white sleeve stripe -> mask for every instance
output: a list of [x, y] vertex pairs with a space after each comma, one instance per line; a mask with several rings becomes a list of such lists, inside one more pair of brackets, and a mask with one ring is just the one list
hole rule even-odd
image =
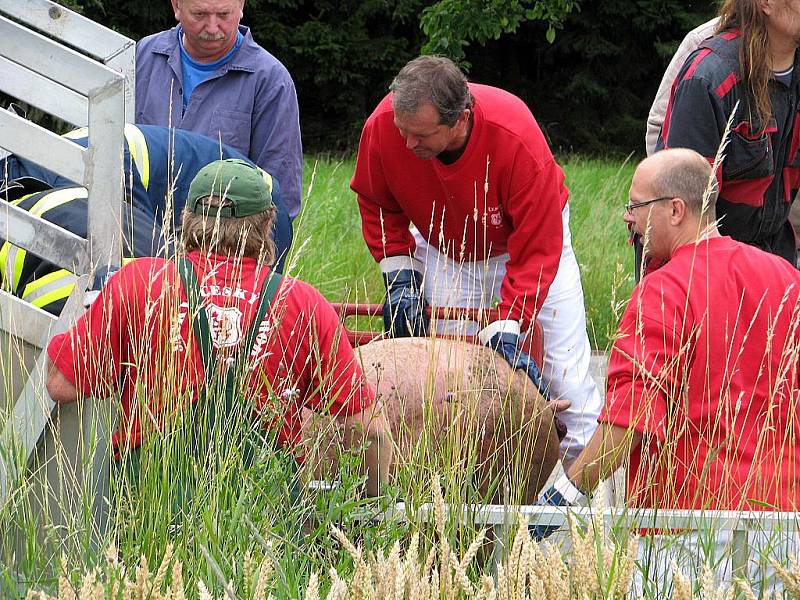
[[498, 320], [491, 323], [481, 330], [478, 334], [479, 339], [483, 345], [488, 343], [496, 333], [512, 333], [519, 336], [520, 332], [520, 325], [518, 321], [507, 319], [505, 320]]
[[406, 269], [409, 269], [423, 273], [423, 266], [422, 262], [409, 256], [393, 256], [382, 259], [379, 264], [380, 266], [381, 272], [385, 274]]
[[581, 490], [575, 486], [565, 473], [555, 482], [553, 487], [559, 492], [561, 493], [564, 498], [569, 504], [574, 505], [586, 499], [586, 495]]

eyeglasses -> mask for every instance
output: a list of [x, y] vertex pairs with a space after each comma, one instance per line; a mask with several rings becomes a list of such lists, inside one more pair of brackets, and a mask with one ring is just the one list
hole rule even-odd
[[639, 202], [635, 202], [629, 203], [625, 205], [625, 209], [627, 213], [631, 213], [634, 209], [646, 206], [660, 201], [673, 199], [676, 196], [668, 196], [666, 197], [661, 197], [645, 201]]

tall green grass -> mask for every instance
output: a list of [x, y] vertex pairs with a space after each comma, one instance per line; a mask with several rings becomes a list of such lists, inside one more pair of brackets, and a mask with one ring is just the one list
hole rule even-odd
[[[622, 597], [635, 570], [647, 571], [647, 561], [633, 565], [634, 543], [623, 526], [611, 539], [598, 521], [571, 523], [572, 550], [540, 552], [521, 525], [495, 578], [490, 577], [492, 564], [478, 527], [455, 517], [444, 518], [443, 503], [485, 502], [470, 481], [475, 440], [462, 440], [469, 432], [430, 430], [415, 450], [410, 465], [378, 501], [361, 499], [356, 456], [344, 454], [334, 489], [317, 491], [304, 488], [281, 454], [266, 447], [251, 469], [239, 469], [242, 459], [234, 446], [211, 442], [216, 454], [199, 472], [189, 456], [181, 421], [150, 437], [144, 451], [152, 453], [132, 486], [117, 472], [111, 494], [106, 496], [110, 521], [106, 531], [91, 529], [92, 490], [81, 481], [73, 481], [62, 449], [47, 465], [38, 463], [14, 485], [8, 502], [0, 507], [0, 598], [22, 597], [30, 587], [65, 598], [198, 598], [346, 598], [524, 598], [573, 599]], [[562, 161], [570, 188], [573, 243], [582, 271], [590, 333], [597, 348], [605, 348], [632, 285], [632, 260], [621, 215], [633, 166], [568, 157]], [[355, 196], [348, 190], [353, 161], [309, 160], [306, 182], [309, 190], [296, 230], [291, 272], [319, 287], [330, 300], [379, 302], [384, 291], [380, 275], [362, 240]], [[674, 589], [660, 579], [645, 588], [644, 598], [691, 598], [694, 591], [702, 591], [704, 598], [727, 597], [695, 568], [693, 584], [677, 576]], [[412, 517], [408, 522], [363, 520], [402, 500], [411, 508], [432, 501], [437, 506], [435, 523]], [[77, 504], [61, 504], [60, 490], [46, 489], [42, 474], [53, 467], [63, 473], [57, 487], [78, 486]], [[182, 494], [181, 476], [196, 477], [192, 500], [176, 510], [176, 498]], [[36, 506], [46, 499], [57, 509], [70, 511], [73, 517], [61, 523]], [[784, 560], [792, 568], [783, 581], [800, 581], [797, 566]], [[181, 376], [178, 369], [165, 368], [165, 376]], [[704, 532], [712, 546], [716, 532]], [[11, 345], [2, 352], [9, 357], [15, 350]]]

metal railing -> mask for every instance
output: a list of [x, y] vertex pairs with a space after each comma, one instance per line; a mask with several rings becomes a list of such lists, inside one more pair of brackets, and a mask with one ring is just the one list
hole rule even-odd
[[[568, 527], [570, 518], [577, 518], [587, 522], [594, 518], [601, 518], [605, 531], [615, 530], [650, 530], [694, 532], [698, 531], [731, 532], [731, 565], [734, 576], [745, 576], [750, 554], [750, 533], [757, 532], [784, 534], [789, 533], [796, 534], [800, 529], [800, 513], [792, 512], [698, 510], [652, 509], [618, 507], [606, 509], [601, 513], [591, 507], [561, 507], [530, 505], [519, 506], [470, 504], [457, 506], [445, 506], [446, 517], [465, 523], [492, 527], [494, 532], [492, 559], [495, 565], [499, 564], [508, 549], [507, 545], [513, 531], [517, 529], [520, 516], [531, 525], [543, 525], [561, 528]], [[405, 503], [399, 503], [382, 513], [361, 516], [362, 521], [378, 521], [391, 520], [423, 522], [434, 521], [434, 504], [424, 504], [412, 513], [407, 512]]]

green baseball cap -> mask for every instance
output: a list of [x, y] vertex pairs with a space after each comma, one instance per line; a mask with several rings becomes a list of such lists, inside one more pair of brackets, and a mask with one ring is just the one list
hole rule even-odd
[[[262, 213], [274, 204], [272, 200], [273, 184], [272, 177], [266, 172], [240, 159], [225, 159], [209, 163], [199, 171], [190, 184], [186, 207], [191, 212], [212, 216], [233, 217], [239, 218]], [[205, 205], [201, 200], [212, 196], [224, 199], [222, 206]]]

